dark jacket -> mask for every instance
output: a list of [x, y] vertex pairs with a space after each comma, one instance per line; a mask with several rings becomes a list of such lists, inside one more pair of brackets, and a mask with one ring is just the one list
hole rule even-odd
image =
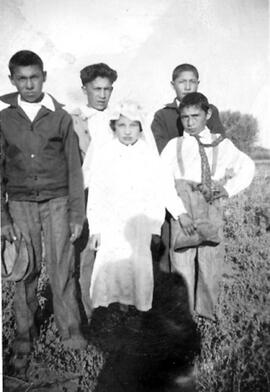
[[[151, 126], [152, 130], [158, 149], [160, 153], [164, 148], [168, 142], [170, 140], [175, 137], [182, 136], [183, 134], [183, 126], [181, 122], [180, 115], [178, 107], [176, 100], [170, 104], [168, 104], [163, 108], [159, 110], [155, 113], [153, 121]], [[207, 125], [212, 133], [224, 134], [224, 129], [221, 123], [218, 110], [214, 105], [210, 105], [212, 112], [212, 117], [208, 120]]]
[[42, 106], [32, 123], [18, 103], [18, 93], [13, 93], [0, 97], [2, 101], [9, 105], [0, 112], [1, 130], [1, 181], [2, 185], [1, 210], [3, 211], [2, 224], [8, 223], [9, 219], [8, 210], [5, 202], [6, 196], [10, 200], [40, 202], [63, 196], [69, 195], [70, 222], [82, 224], [84, 217], [84, 199], [83, 182], [77, 136], [74, 131], [71, 117], [53, 97], [55, 112]]

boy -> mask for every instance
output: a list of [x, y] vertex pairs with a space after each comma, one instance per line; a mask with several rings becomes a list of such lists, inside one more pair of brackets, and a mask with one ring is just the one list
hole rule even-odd
[[[207, 123], [213, 113], [206, 97], [202, 94], [195, 92], [185, 96], [180, 105], [180, 113], [184, 131], [183, 137], [175, 138], [170, 141], [164, 149], [161, 155], [163, 162], [173, 174], [176, 181], [176, 188], [179, 195], [187, 194], [191, 203], [184, 204], [190, 215], [190, 220], [193, 224], [193, 231], [184, 234], [187, 239], [199, 229], [200, 213], [203, 209], [204, 214], [203, 218], [209, 217], [212, 223], [217, 226], [217, 232], [221, 242], [216, 246], [195, 246], [175, 252], [175, 242], [179, 229], [179, 225], [172, 225], [172, 237], [171, 260], [173, 268], [185, 278], [188, 286], [191, 309], [196, 311], [200, 315], [214, 320], [214, 309], [217, 302], [218, 292], [218, 287], [222, 274], [224, 259], [224, 243], [222, 237], [222, 199], [233, 196], [249, 186], [253, 178], [255, 167], [253, 161], [245, 154], [236, 148], [231, 141], [223, 137], [218, 138], [210, 133]], [[192, 201], [196, 197], [196, 201], [192, 209]], [[181, 243], [176, 244], [181, 247]]]
[[27, 242], [34, 248], [34, 267], [30, 278], [16, 283], [14, 306], [16, 325], [16, 336], [13, 346], [13, 366], [19, 371], [25, 368], [34, 339], [37, 335], [35, 320], [38, 304], [36, 293], [42, 258], [42, 238], [44, 238], [47, 268], [53, 294], [53, 304], [55, 320], [65, 348], [77, 349], [86, 348], [86, 342], [79, 329], [80, 316], [76, 299], [74, 273], [74, 242], [80, 235], [84, 218], [84, 199], [83, 184], [78, 143], [73, 127], [71, 117], [53, 97], [43, 92], [43, 85], [46, 80], [46, 75], [41, 58], [32, 51], [23, 50], [14, 54], [9, 61], [10, 81], [18, 91], [1, 97], [6, 106], [0, 113], [1, 123], [1, 148], [2, 152], [1, 165], [2, 193], [1, 203], [2, 217], [1, 221], [2, 237], [8, 241], [16, 241], [21, 233]]
[[[168, 142], [173, 138], [183, 135], [183, 126], [180, 118], [179, 105], [184, 97], [189, 93], [197, 91], [199, 83], [199, 74], [197, 68], [190, 64], [180, 64], [173, 71], [171, 84], [176, 94], [174, 101], [156, 112], [151, 127], [159, 153], [161, 153]], [[167, 270], [170, 268], [169, 255], [169, 246], [170, 238], [169, 223], [170, 217], [167, 212], [165, 221], [162, 228], [162, 240], [164, 248], [163, 253], [161, 256], [160, 265], [162, 269]], [[212, 116], [208, 120], [207, 125], [212, 133], [217, 133], [224, 134], [224, 129], [221, 123], [217, 108], [213, 105], [211, 105]]]
[[97, 63], [84, 67], [80, 72], [80, 76], [82, 84], [82, 89], [87, 98], [87, 104], [75, 110], [71, 113], [73, 118], [75, 131], [78, 133], [80, 148], [83, 160], [84, 159], [90, 140], [97, 145], [97, 148], [106, 143], [107, 139], [113, 137], [109, 127], [108, 114], [108, 105], [113, 89], [113, 84], [117, 79], [117, 72], [104, 63]]
[[[151, 126], [159, 152], [161, 153], [168, 141], [175, 137], [182, 136], [183, 134], [183, 126], [180, 119], [179, 106], [182, 100], [188, 93], [197, 92], [199, 81], [199, 74], [197, 68], [190, 64], [180, 64], [173, 71], [171, 84], [176, 94], [176, 97], [172, 103], [168, 104], [163, 108], [156, 112]], [[217, 133], [224, 134], [224, 129], [219, 117], [218, 109], [214, 105], [210, 105], [212, 113], [212, 115], [207, 124], [207, 125], [212, 133]]]
[[[71, 112], [75, 130], [79, 138], [79, 142], [82, 160], [84, 161], [84, 166], [90, 168], [93, 154], [94, 151], [99, 151], [102, 146], [112, 139], [113, 135], [109, 125], [109, 111], [108, 106], [113, 89], [113, 84], [117, 79], [117, 72], [104, 63], [98, 63], [84, 67], [80, 72], [80, 76], [82, 84], [82, 89], [87, 98], [87, 104]], [[86, 326], [91, 317], [92, 312], [92, 308], [89, 297], [89, 293], [91, 277], [94, 259], [94, 255], [87, 243], [89, 235], [88, 224], [86, 220], [83, 230], [82, 235], [76, 246], [76, 258], [78, 258], [80, 269], [80, 279], [81, 297], [86, 317], [88, 321], [85, 320]]]

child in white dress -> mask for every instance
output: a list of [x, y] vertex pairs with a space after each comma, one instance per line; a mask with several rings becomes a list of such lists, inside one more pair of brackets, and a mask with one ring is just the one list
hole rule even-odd
[[172, 176], [164, 175], [160, 160], [154, 142], [149, 142], [150, 132], [148, 136], [143, 128], [143, 117], [141, 107], [133, 102], [127, 101], [120, 104], [112, 117], [111, 126], [115, 134], [115, 138], [104, 146], [98, 153], [93, 156], [90, 172], [84, 172], [86, 182], [85, 186], [89, 188], [87, 211], [90, 229], [90, 247], [97, 251], [91, 280], [90, 293], [92, 307], [107, 306], [115, 302], [125, 305], [132, 305], [141, 311], [148, 311], [152, 307], [153, 285], [153, 274], [152, 257], [150, 247], [152, 235], [160, 235], [160, 230], [164, 219], [166, 203], [173, 216], [177, 219], [179, 215], [186, 212], [182, 202], [175, 194]]

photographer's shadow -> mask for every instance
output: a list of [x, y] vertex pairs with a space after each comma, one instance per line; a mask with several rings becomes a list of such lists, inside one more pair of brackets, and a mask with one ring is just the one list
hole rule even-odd
[[[200, 352], [200, 337], [195, 323], [189, 310], [187, 289], [184, 279], [177, 274], [160, 272], [156, 267], [155, 273], [152, 309], [146, 312], [127, 312], [124, 325], [119, 325], [118, 332], [115, 336], [117, 343], [110, 352], [104, 367], [99, 375], [95, 392], [119, 392], [124, 391], [135, 392], [194, 392], [195, 388], [192, 370], [195, 357]], [[134, 221], [131, 221], [132, 228], [128, 227], [126, 233], [135, 253], [138, 252], [134, 234]], [[151, 243], [151, 249], [155, 259], [158, 255], [158, 243], [156, 237], [155, 244]], [[141, 221], [141, 215], [135, 218]]]

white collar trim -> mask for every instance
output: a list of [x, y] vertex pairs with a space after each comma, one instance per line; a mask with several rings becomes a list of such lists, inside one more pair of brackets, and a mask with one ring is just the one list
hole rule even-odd
[[[55, 106], [53, 101], [51, 97], [46, 93], [44, 93], [44, 97], [43, 98], [40, 102], [34, 103], [32, 104], [36, 104], [40, 106], [40, 107], [43, 106], [52, 111], [55, 111]], [[18, 105], [21, 106], [24, 104], [24, 101], [21, 100], [21, 97], [19, 93], [18, 98]], [[31, 104], [31, 103], [26, 102], [26, 103]]]

